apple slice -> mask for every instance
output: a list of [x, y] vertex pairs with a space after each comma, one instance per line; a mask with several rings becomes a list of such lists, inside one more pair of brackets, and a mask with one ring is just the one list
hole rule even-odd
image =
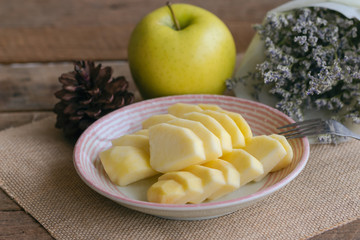
[[259, 181], [265, 177], [286, 155], [286, 150], [279, 141], [269, 136], [262, 135], [258, 136], [252, 138], [248, 140], [246, 145], [243, 149], [256, 158], [262, 163], [264, 169], [264, 173], [255, 179], [255, 181]]
[[212, 117], [219, 122], [230, 135], [231, 136], [232, 144], [233, 148], [237, 148], [246, 146], [245, 145], [245, 140], [244, 136], [234, 121], [227, 115], [221, 112], [219, 112], [211, 110], [205, 110], [201, 113], [203, 113]]
[[273, 134], [269, 136], [279, 141], [282, 145], [286, 151], [286, 153], [285, 157], [280, 160], [280, 162], [270, 171], [272, 172], [280, 170], [288, 166], [292, 162], [293, 156], [293, 151], [291, 146], [285, 137], [277, 134]]
[[250, 138], [253, 136], [251, 129], [249, 125], [245, 119], [238, 113], [230, 111], [227, 111], [223, 109], [217, 105], [213, 104], [199, 104], [200, 107], [204, 110], [214, 110], [214, 111], [226, 113], [236, 124], [240, 130], [243, 134], [245, 138], [245, 139]]
[[240, 186], [242, 186], [251, 181], [262, 175], [264, 172], [263, 165], [253, 156], [249, 154], [249, 153], [242, 149], [235, 149], [230, 153], [228, 153], [222, 156], [221, 159], [225, 160], [232, 164], [240, 174]]
[[179, 119], [172, 120], [167, 123], [169, 124], [187, 128], [191, 130], [202, 140], [204, 147], [205, 152], [206, 160], [210, 160], [215, 159], [221, 156], [222, 155], [222, 151], [220, 141], [215, 135], [202, 124], [199, 122], [185, 119], [177, 118]]
[[245, 119], [241, 116], [241, 114], [229, 111], [226, 111], [224, 110], [220, 112], [223, 112], [229, 116], [236, 124], [242, 133], [245, 139], [245, 141], [253, 137], [252, 131], [249, 125]]
[[168, 204], [185, 204], [184, 200], [186, 196], [186, 194], [184, 190], [182, 185], [174, 180], [163, 180], [155, 182], [153, 185], [151, 185], [147, 192], [147, 198], [149, 202]]
[[213, 104], [198, 104], [199, 107], [203, 110], [211, 110], [218, 111], [222, 111], [223, 109], [217, 105]]
[[149, 154], [142, 150], [138, 148], [131, 146], [114, 146], [107, 150], [100, 153], [99, 156], [106, 173], [109, 177], [112, 182], [116, 184], [121, 186], [125, 186], [129, 184], [148, 177], [158, 174], [159, 173], [152, 169], [149, 163]]
[[119, 138], [112, 140], [112, 145], [115, 146], [131, 146], [139, 148], [143, 150], [149, 154], [149, 137], [144, 135], [128, 134], [130, 135], [124, 135]]
[[165, 123], [160, 123], [149, 128], [150, 157], [150, 165], [156, 170], [163, 173], [167, 172], [180, 170], [188, 166], [205, 162], [206, 158], [203, 143], [199, 137], [194, 132], [187, 128], [172, 125]]
[[168, 108], [168, 113], [169, 113], [177, 117], [183, 117], [184, 114], [191, 112], [200, 112], [203, 110], [198, 106], [193, 104], [181, 103], [177, 103], [175, 104], [174, 104], [169, 107]]
[[183, 188], [185, 192], [184, 198], [180, 200], [185, 204], [186, 203], [194, 203], [196, 204], [201, 202], [196, 202], [197, 199], [203, 194], [203, 190], [202, 181], [199, 177], [189, 172], [185, 171], [175, 171], [173, 172], [169, 172], [164, 174], [158, 178], [159, 181], [164, 180], [174, 180], [182, 185]]
[[208, 199], [213, 200], [221, 197], [231, 192], [232, 192], [240, 187], [240, 174], [232, 164], [224, 160], [218, 159], [207, 162], [203, 164], [203, 166], [211, 168], [220, 170], [223, 174], [226, 183], [224, 187], [221, 188], [210, 196], [209, 195]]
[[142, 122], [142, 125], [143, 129], [146, 129], [152, 126], [160, 123], [164, 123], [177, 118], [173, 115], [169, 114], [161, 114], [157, 115], [154, 115], [149, 117], [149, 118]]
[[142, 129], [137, 131], [131, 134], [135, 135], [140, 135], [149, 136], [148, 129]]
[[194, 202], [198, 202], [198, 203], [202, 202], [226, 185], [225, 179], [223, 173], [219, 170], [200, 165], [193, 165], [184, 169], [183, 171], [187, 171], [192, 173], [202, 179], [203, 192], [199, 197], [193, 200]]
[[201, 123], [217, 137], [218, 137], [220, 141], [223, 154], [232, 151], [232, 146], [231, 137], [229, 134], [220, 123], [210, 116], [199, 112], [192, 112], [190, 113], [184, 114], [183, 118], [191, 120], [200, 122]]

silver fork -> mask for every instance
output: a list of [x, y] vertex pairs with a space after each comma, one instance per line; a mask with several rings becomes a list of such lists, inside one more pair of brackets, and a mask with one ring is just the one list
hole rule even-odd
[[350, 137], [355, 139], [360, 140], [360, 135], [353, 132], [337, 121], [333, 120], [311, 119], [282, 126], [277, 129], [291, 128], [291, 129], [277, 133], [284, 136], [289, 139], [294, 138], [299, 138], [307, 136], [311, 136], [324, 134], [328, 134], [346, 137]]

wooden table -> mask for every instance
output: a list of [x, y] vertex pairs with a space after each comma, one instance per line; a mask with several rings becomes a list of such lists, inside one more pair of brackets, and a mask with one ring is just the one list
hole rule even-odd
[[[164, 4], [164, 1], [101, 1], [89, 0], [75, 1], [65, 0], [60, 2], [56, 0], [42, 1], [31, 0], [27, 1], [16, 0], [12, 1], [0, 0], [0, 64], [0, 120], [0, 130], [21, 125], [44, 118], [53, 114], [51, 110], [57, 101], [53, 94], [61, 85], [56, 81], [60, 73], [72, 71], [71, 59], [91, 59], [105, 61], [103, 65], [111, 65], [114, 69], [114, 76], [123, 75], [130, 81], [130, 91], [135, 92], [138, 100], [140, 96], [133, 83], [126, 60], [126, 48], [131, 30], [143, 15]], [[233, 1], [229, 0], [215, 1], [196, 0], [190, 2], [211, 11], [220, 17], [228, 25], [234, 36], [238, 52], [244, 52], [254, 33], [251, 24], [260, 22], [268, 10], [287, 1], [285, 0], [259, 0], [253, 1], [243, 0]], [[4, 192], [0, 189], [0, 239], [51, 239], [49, 233], [33, 218]], [[353, 222], [326, 232], [311, 239], [360, 239], [360, 219]], [[102, 45], [101, 39], [116, 37], [112, 47]], [[39, 43], [45, 38], [49, 38], [55, 42], [48, 41], [43, 47]], [[51, 49], [58, 48], [57, 52], [45, 51], [46, 48]]]

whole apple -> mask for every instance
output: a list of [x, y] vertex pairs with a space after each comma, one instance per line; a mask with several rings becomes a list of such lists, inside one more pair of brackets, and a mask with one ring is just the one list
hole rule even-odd
[[[234, 41], [232, 35], [227, 27], [218, 17], [206, 10], [189, 4], [173, 4], [171, 7], [165, 6], [158, 9], [145, 16], [138, 24], [134, 30], [129, 41], [128, 54], [128, 60], [132, 76], [143, 98], [151, 98], [169, 95], [186, 94], [222, 94], [225, 89], [225, 80], [232, 76], [234, 70], [236, 58], [236, 50]], [[178, 21], [180, 30], [176, 28], [176, 20]], [[171, 9], [174, 14], [172, 16]]]

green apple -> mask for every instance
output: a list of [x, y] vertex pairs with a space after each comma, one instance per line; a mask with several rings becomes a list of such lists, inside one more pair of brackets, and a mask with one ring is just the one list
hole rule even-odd
[[[232, 35], [227, 27], [218, 17], [206, 10], [189, 4], [172, 4], [174, 5], [162, 7], [152, 12], [146, 16], [138, 23], [131, 36], [128, 49], [128, 60], [132, 76], [143, 98], [151, 98], [169, 95], [202, 93], [205, 94], [222, 94], [225, 89], [225, 80], [233, 75], [236, 57], [236, 49]], [[176, 29], [176, 20], [178, 21], [180, 29]]]

